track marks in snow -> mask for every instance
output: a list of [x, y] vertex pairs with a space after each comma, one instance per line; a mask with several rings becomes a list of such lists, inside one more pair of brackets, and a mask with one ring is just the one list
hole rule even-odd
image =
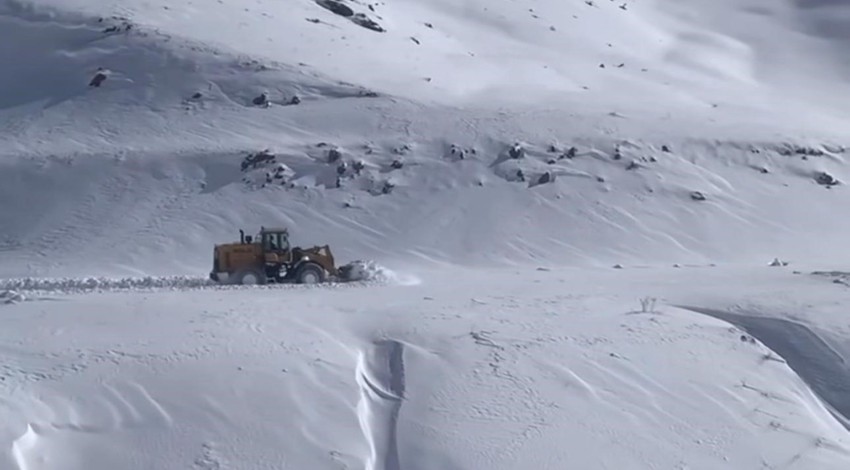
[[399, 458], [397, 442], [397, 423], [399, 414], [405, 395], [405, 383], [404, 348], [402, 343], [392, 340], [382, 340], [374, 343], [370, 348], [359, 352], [356, 369], [356, 378], [360, 393], [360, 399], [357, 410], [361, 428], [370, 448], [370, 453], [365, 462], [365, 470], [400, 470], [401, 466]]

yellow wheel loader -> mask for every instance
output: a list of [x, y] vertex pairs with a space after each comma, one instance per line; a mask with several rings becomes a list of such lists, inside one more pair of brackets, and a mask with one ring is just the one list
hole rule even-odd
[[291, 247], [289, 243], [289, 233], [287, 228], [262, 228], [256, 238], [245, 234], [244, 230], [240, 230], [240, 242], [215, 245], [213, 256], [213, 267], [209, 278], [216, 282], [226, 284], [245, 284], [288, 283], [315, 284], [330, 280], [337, 281], [351, 281], [360, 279], [363, 273], [358, 270], [356, 263], [337, 267], [332, 253], [328, 245], [307, 248]]

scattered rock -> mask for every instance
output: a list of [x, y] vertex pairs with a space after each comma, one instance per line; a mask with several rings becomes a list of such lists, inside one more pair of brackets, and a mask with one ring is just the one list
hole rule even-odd
[[[110, 18], [118, 23], [111, 26], [107, 27], [102, 31], [104, 34], [108, 34], [122, 32], [128, 32], [132, 30], [134, 26], [128, 18], [117, 16], [113, 16]], [[98, 20], [99, 24], [104, 22], [104, 18], [99, 18]]]
[[351, 17], [351, 21], [358, 25], [370, 30], [378, 32], [385, 32], [387, 31], [376, 22], [368, 17], [364, 14], [360, 13], [356, 13], [355, 15]]
[[451, 144], [449, 152], [451, 157], [458, 160], [464, 160], [468, 154], [474, 155], [476, 152], [474, 148], [464, 149], [454, 144]]
[[776, 258], [769, 264], [769, 266], [774, 267], [783, 267], [788, 265], [788, 262], [782, 261], [780, 259]]
[[778, 150], [779, 155], [788, 156], [798, 155], [807, 156], [823, 156], [826, 154], [824, 150], [806, 146], [799, 146], [792, 144], [787, 144]]
[[701, 193], [702, 192], [696, 191], [694, 191], [690, 193], [691, 200], [692, 199], [696, 201], [704, 201], [706, 200], [706, 196]]
[[393, 148], [392, 152], [397, 155], [404, 155], [411, 151], [411, 147], [407, 144], [401, 145], [403, 146]]
[[662, 145], [662, 152], [669, 153], [671, 152], [671, 149], [666, 145]]
[[568, 149], [566, 153], [562, 154], [560, 158], [564, 159], [562, 158], [572, 159], [576, 157], [578, 149], [574, 146], [569, 149]]
[[382, 194], [390, 194], [395, 187], [396, 186], [392, 183], [388, 181], [386, 181], [383, 186], [381, 190]]
[[821, 185], [827, 186], [831, 186], [840, 184], [840, 182], [831, 175], [825, 172], [819, 172], [815, 178], [817, 183]]
[[556, 176], [552, 173], [548, 171], [547, 171], [538, 177], [537, 181], [537, 185], [540, 185], [549, 183], [554, 181]]
[[634, 170], [640, 168], [640, 164], [635, 160], [633, 160], [626, 166], [626, 170]]
[[100, 87], [103, 82], [107, 79], [107, 75], [104, 72], [102, 68], [99, 68], [98, 71], [91, 80], [89, 84], [90, 87]]
[[343, 3], [339, 1], [335, 0], [315, 0], [318, 5], [338, 15], [348, 18], [352, 17], [354, 15], [354, 11], [349, 7]]
[[555, 159], [548, 159], [547, 162], [547, 164], [552, 165], [557, 163], [557, 160]]
[[620, 264], [616, 264], [612, 267], [615, 269], [624, 269], [624, 267]]
[[519, 143], [515, 143], [509, 150], [509, 154], [510, 158], [515, 159], [522, 159], [525, 155], [525, 151], [523, 147]]
[[362, 160], [358, 160], [353, 163], [352, 167], [355, 173], [355, 174], [359, 175], [365, 167], [365, 163]]
[[301, 102], [301, 100], [299, 96], [295, 95], [289, 100], [288, 104], [291, 105], [299, 105]]
[[191, 97], [191, 99], [196, 100], [200, 100], [202, 97], [203, 99], [203, 94], [200, 92], [195, 92]]
[[517, 181], [521, 182], [525, 182], [526, 180], [524, 172], [520, 169], [518, 169], [516, 173], [516, 177]]
[[249, 153], [243, 160], [241, 164], [241, 169], [243, 172], [250, 168], [257, 168], [267, 163], [274, 163], [277, 157], [267, 149], [254, 153]]
[[414, 37], [410, 37], [410, 38], [415, 44], [419, 45], [421, 44], [419, 40], [418, 39]]
[[262, 94], [256, 97], [252, 100], [252, 104], [256, 106], [266, 106], [266, 107], [270, 105], [269, 97], [267, 93], [263, 92]]
[[342, 158], [342, 154], [340, 150], [335, 148], [333, 148], [328, 150], [327, 155], [327, 159], [328, 163], [334, 163], [338, 161]]
[[402, 161], [399, 159], [395, 159], [391, 164], [391, 168], [394, 169], [402, 169], [404, 165]]

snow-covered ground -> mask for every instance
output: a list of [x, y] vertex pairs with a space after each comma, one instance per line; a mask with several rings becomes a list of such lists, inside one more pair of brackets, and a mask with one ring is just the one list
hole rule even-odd
[[[294, 0], [0, 0], [0, 415], [0, 470], [180, 468], [218, 469], [311, 468], [379, 470], [517, 468], [715, 469], [720, 468], [848, 468], [850, 447], [847, 429], [850, 333], [842, 308], [848, 298], [848, 145], [850, 133], [850, 5], [836, 0], [518, 0], [510, 2], [411, 0], [383, 3]], [[382, 269], [368, 282], [315, 286], [224, 287], [211, 285], [212, 246], [264, 226], [288, 226], [298, 245], [330, 244], [338, 261], [371, 260]], [[264, 149], [275, 158], [254, 163]], [[270, 105], [253, 103], [264, 92]]]
[[[776, 468], [843, 469], [850, 463], [850, 435], [784, 360], [806, 360], [806, 355], [782, 357], [730, 324], [673, 306], [684, 305], [772, 315], [795, 314], [833, 345], [810, 358], [822, 365], [813, 381], [831, 385], [840, 400], [846, 365], [828, 359], [849, 350], [847, 324], [840, 304], [850, 299], [847, 287], [780, 268], [758, 267], [747, 269], [684, 267], [648, 269], [531, 269], [457, 270], [451, 278], [440, 270], [424, 273], [419, 286], [392, 285], [316, 291], [296, 288], [136, 292], [33, 296], [16, 305], [0, 306], [3, 321], [0, 375], [2, 467], [23, 469], [262, 468], [360, 469], [595, 468], [644, 469]], [[815, 343], [797, 335], [790, 338], [803, 348]]]

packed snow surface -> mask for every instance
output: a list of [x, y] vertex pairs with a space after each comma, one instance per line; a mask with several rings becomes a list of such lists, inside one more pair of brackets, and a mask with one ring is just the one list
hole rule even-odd
[[[850, 463], [848, 424], [848, 233], [847, 150], [850, 120], [850, 3], [838, 1], [768, 0], [401, 0], [382, 4], [351, 0], [0, 0], [0, 379], [0, 470], [185, 468], [257, 470], [271, 468], [395, 470], [602, 469], [846, 469]], [[316, 285], [220, 286], [209, 281], [213, 247], [266, 227], [288, 226], [296, 246], [330, 245], [338, 265], [361, 259], [362, 281]]]

